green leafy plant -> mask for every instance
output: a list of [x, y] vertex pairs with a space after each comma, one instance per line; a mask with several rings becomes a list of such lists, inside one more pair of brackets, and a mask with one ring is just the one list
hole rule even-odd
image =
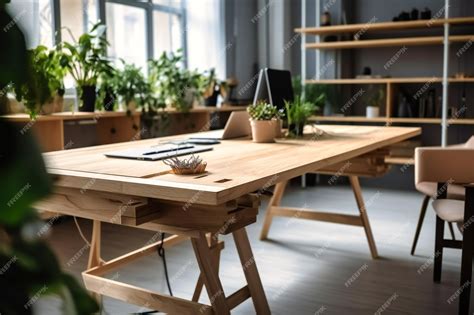
[[21, 85], [15, 85], [15, 93], [18, 101], [23, 101], [30, 115], [34, 118], [40, 109], [41, 105], [51, 102], [56, 94], [63, 95], [64, 91], [63, 81], [66, 71], [60, 66], [60, 56], [57, 50], [49, 50], [47, 47], [39, 45], [34, 49], [28, 50], [27, 54], [28, 60], [27, 62], [29, 81]]
[[96, 108], [103, 110], [113, 110], [116, 103], [116, 98], [118, 94], [117, 89], [118, 91], [118, 86], [120, 79], [118, 75], [118, 72], [114, 67], [110, 72], [101, 74], [98, 80], [98, 97], [96, 103]]
[[259, 102], [255, 105], [251, 105], [247, 107], [247, 111], [252, 119], [255, 120], [269, 120], [282, 118], [284, 115], [284, 111], [279, 109], [275, 106], [265, 102]]
[[286, 114], [288, 123], [289, 131], [289, 135], [299, 136], [303, 134], [303, 129], [309, 117], [315, 113], [316, 107], [314, 103], [307, 101], [303, 101], [300, 97], [296, 97], [293, 102], [289, 102], [285, 101]]
[[181, 49], [174, 53], [169, 53], [163, 52], [159, 59], [150, 61], [149, 64], [149, 74], [152, 78], [152, 81], [157, 85], [152, 87], [158, 91], [159, 102], [164, 103], [175, 108], [180, 111], [184, 112], [188, 111], [192, 107], [192, 103], [195, 97], [198, 97], [203, 94], [203, 76], [199, 72], [190, 70], [183, 68], [182, 64], [184, 59]]
[[368, 106], [376, 107], [380, 107], [381, 104], [383, 104], [385, 98], [385, 94], [383, 89], [382, 88], [378, 88], [378, 89], [374, 91], [375, 88], [371, 88], [372, 92], [369, 94], [368, 103], [367, 101]]
[[[63, 314], [84, 315], [93, 314], [99, 310], [98, 305], [77, 282], [74, 278], [63, 272], [53, 252], [39, 235], [38, 230], [45, 226], [38, 218], [32, 205], [49, 194], [51, 190], [51, 180], [47, 173], [38, 147], [30, 133], [22, 134], [17, 126], [5, 120], [0, 120], [0, 132], [3, 136], [0, 140], [0, 184], [2, 188], [0, 194], [0, 261], [2, 272], [0, 279], [0, 287], [5, 288], [0, 295], [0, 314], [33, 314], [31, 304], [39, 297], [45, 294], [57, 294], [63, 299]], [[24, 36], [12, 17], [8, 14], [3, 6], [4, 2], [0, 2], [0, 25], [12, 25], [8, 32], [0, 32], [0, 42], [4, 45], [0, 51], [0, 87], [3, 88], [9, 85], [24, 86], [34, 91], [36, 86], [29, 86], [31, 77]], [[30, 99], [34, 103], [41, 103], [39, 99]], [[39, 96], [32, 91], [32, 95]]]
[[295, 98], [299, 97], [302, 101], [307, 102], [312, 102], [316, 107], [316, 111], [324, 107], [327, 97], [328, 92], [327, 91], [327, 85], [321, 84], [308, 84], [302, 85], [300, 76], [296, 76], [292, 78], [292, 82]]
[[217, 79], [214, 68], [213, 68], [208, 71], [208, 74], [204, 74], [203, 77], [203, 86], [202, 84], [203, 92], [203, 97], [207, 99], [211, 98], [216, 93], [220, 94], [223, 98], [226, 98], [228, 94], [228, 82]]
[[59, 45], [60, 53], [60, 64], [67, 69], [79, 87], [96, 85], [98, 79], [101, 74], [109, 74], [114, 70], [106, 56], [107, 45], [109, 45], [104, 35], [105, 29], [105, 25], [98, 23], [94, 25], [89, 33], [82, 34], [76, 42], [72, 33], [71, 36], [75, 43], [63, 42]]
[[115, 82], [116, 90], [117, 94], [121, 97], [123, 102], [127, 105], [131, 102], [135, 102], [138, 107], [142, 107], [150, 96], [149, 95], [151, 92], [151, 88], [141, 69], [133, 64], [128, 64], [123, 60], [121, 60], [122, 64], [122, 69], [118, 71], [113, 82]]

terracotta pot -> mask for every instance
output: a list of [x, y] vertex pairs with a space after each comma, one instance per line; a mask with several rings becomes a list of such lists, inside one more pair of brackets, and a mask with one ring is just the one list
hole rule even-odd
[[276, 120], [250, 120], [252, 132], [252, 137], [254, 142], [261, 143], [273, 143], [276, 136], [277, 125], [278, 127], [280, 123]]
[[280, 119], [276, 119], [277, 123], [275, 125], [275, 138], [279, 138], [283, 137], [282, 128], [283, 130], [283, 121]]
[[54, 105], [54, 112], [63, 112], [64, 108], [64, 97], [60, 95], [56, 94], [53, 101]]

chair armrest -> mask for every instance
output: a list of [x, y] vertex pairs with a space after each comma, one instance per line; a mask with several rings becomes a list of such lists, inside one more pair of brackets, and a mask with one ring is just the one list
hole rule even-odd
[[470, 148], [455, 148], [449, 147], [445, 148], [437, 147], [424, 147], [415, 149], [415, 183], [426, 182], [430, 182], [464, 184], [474, 183], [474, 149]]

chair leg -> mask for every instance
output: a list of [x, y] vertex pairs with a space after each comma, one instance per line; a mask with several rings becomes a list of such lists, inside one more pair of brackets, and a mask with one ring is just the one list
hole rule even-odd
[[424, 197], [420, 212], [415, 234], [411, 250], [411, 255], [414, 255], [419, 237], [423, 223], [427, 208], [431, 197], [427, 195], [427, 196]]
[[444, 220], [443, 220], [437, 216], [436, 217], [436, 224], [435, 241], [434, 264], [434, 271], [433, 278], [434, 282], [439, 283], [441, 279], [443, 249], [444, 227]]
[[462, 315], [469, 313], [470, 296], [472, 275], [472, 263], [474, 240], [474, 229], [472, 226], [472, 218], [474, 214], [474, 187], [466, 187], [466, 195], [464, 215], [464, 226], [463, 235], [462, 252], [461, 273], [460, 288], [461, 292], [459, 304], [459, 314]]

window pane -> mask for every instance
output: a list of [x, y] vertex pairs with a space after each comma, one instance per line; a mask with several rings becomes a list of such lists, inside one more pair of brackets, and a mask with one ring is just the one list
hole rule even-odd
[[182, 6], [182, 0], [153, 0], [153, 3], [176, 8], [181, 8]]
[[118, 60], [122, 58], [128, 63], [133, 63], [145, 70], [147, 57], [146, 50], [146, 17], [144, 9], [112, 3], [107, 3], [106, 10], [107, 32], [107, 38], [110, 43], [109, 52], [109, 56], [115, 60], [116, 64], [119, 64]]
[[[54, 34], [52, 22], [52, 8], [50, 0], [18, 0], [12, 2], [6, 6], [11, 14], [14, 21], [16, 21], [25, 34], [28, 48], [34, 48], [41, 44], [52, 48], [53, 42], [53, 34]], [[1, 31], [8, 31], [7, 26]]]
[[161, 55], [163, 51], [171, 52], [176, 50], [182, 47], [183, 36], [183, 32], [181, 30], [181, 25], [179, 16], [175, 14], [172, 14], [159, 11], [154, 11], [153, 21], [154, 25], [154, 50], [155, 58], [157, 58]]
[[[62, 40], [68, 41], [70, 42], [76, 40], [84, 33], [88, 32], [98, 20], [97, 13], [97, 0], [60, 0], [61, 18], [61, 26], [69, 29], [71, 33], [65, 29], [62, 30]], [[72, 32], [73, 39], [71, 36]]]

